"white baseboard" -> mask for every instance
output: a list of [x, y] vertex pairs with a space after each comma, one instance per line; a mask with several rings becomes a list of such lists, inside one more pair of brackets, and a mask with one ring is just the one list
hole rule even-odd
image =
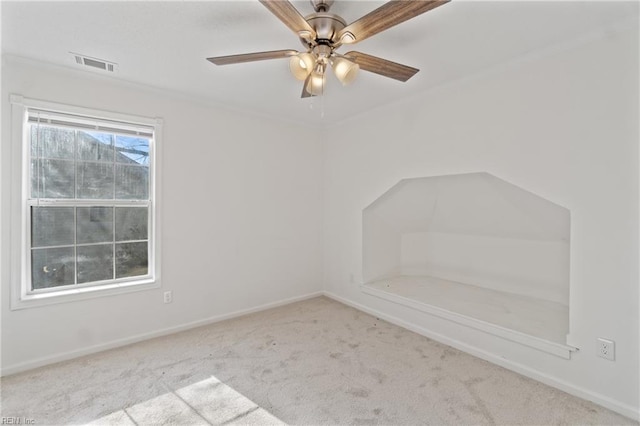
[[425, 328], [344, 298], [333, 293], [325, 291], [325, 296], [386, 321], [460, 350], [528, 377], [583, 399], [588, 400], [636, 421], [640, 421], [640, 411], [632, 406], [620, 402], [603, 395], [587, 390], [510, 360], [505, 359], [494, 354], [438, 333], [433, 332]]
[[305, 300], [324, 295], [321, 291], [265, 304], [255, 307], [241, 310], [179, 325], [108, 342], [91, 346], [84, 348], [48, 356], [25, 362], [4, 367], [0, 370], [0, 376], [7, 376], [51, 364], [127, 345], [158, 337], [164, 336], [194, 328], [230, 319]]

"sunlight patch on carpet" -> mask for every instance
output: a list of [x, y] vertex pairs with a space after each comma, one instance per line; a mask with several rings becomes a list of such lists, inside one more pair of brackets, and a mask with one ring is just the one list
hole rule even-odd
[[164, 394], [110, 414], [88, 424], [94, 425], [125, 424], [135, 425], [160, 424], [168, 423], [173, 424], [245, 424], [268, 425], [286, 425], [282, 421], [234, 389], [212, 376], [212, 377]]

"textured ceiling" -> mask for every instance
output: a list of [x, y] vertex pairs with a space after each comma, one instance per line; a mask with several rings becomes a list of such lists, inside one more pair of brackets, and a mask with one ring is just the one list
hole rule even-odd
[[[638, 2], [603, 1], [599, 2], [519, 1], [470, 1], [456, 0], [348, 48], [419, 68], [421, 72], [405, 83], [362, 71], [352, 85], [343, 88], [331, 74], [325, 94], [322, 98], [300, 99], [301, 83], [290, 76], [287, 60], [275, 60], [218, 67], [206, 61], [205, 57], [302, 47], [296, 36], [256, 0], [236, 1], [117, 2], [113, 1], [57, 2], [2, 1], [2, 53], [79, 69], [69, 51], [116, 62], [118, 67], [114, 77], [155, 87], [225, 106], [307, 123], [328, 124], [516, 59], [590, 34], [597, 34], [638, 19]], [[384, 3], [379, 1], [336, 1], [331, 11], [340, 15], [349, 23]], [[313, 12], [309, 1], [293, 1], [303, 16]]]

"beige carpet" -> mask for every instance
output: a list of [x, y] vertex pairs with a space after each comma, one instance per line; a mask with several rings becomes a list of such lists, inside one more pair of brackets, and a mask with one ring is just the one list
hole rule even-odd
[[37, 425], [86, 423], [155, 425], [162, 424], [338, 424], [343, 425], [382, 424], [386, 425], [555, 424], [601, 425], [606, 424], [638, 424], [610, 411], [380, 320], [323, 297], [302, 302], [7, 377], [2, 380], [2, 415], [34, 420]]

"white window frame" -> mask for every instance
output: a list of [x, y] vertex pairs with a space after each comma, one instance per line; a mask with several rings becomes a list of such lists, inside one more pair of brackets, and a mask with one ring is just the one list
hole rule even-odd
[[[11, 283], [11, 309], [13, 310], [137, 291], [153, 289], [161, 287], [160, 272], [161, 259], [160, 240], [160, 182], [162, 119], [130, 115], [26, 98], [19, 95], [10, 95], [12, 119], [10, 164], [4, 163], [10, 167], [11, 182]], [[30, 233], [28, 216], [30, 211], [30, 147], [27, 121], [29, 110], [33, 109], [43, 110], [52, 112], [142, 126], [152, 129], [153, 136], [150, 140], [149, 155], [149, 224], [148, 237], [150, 241], [148, 253], [149, 263], [148, 275], [97, 285], [75, 285], [57, 290], [53, 288], [45, 290], [30, 291]], [[59, 204], [54, 200], [46, 205], [68, 205], [68, 201], [61, 200]], [[136, 205], [136, 203], [124, 201], [120, 205]], [[74, 205], [81, 206], [83, 202], [79, 202]]]

